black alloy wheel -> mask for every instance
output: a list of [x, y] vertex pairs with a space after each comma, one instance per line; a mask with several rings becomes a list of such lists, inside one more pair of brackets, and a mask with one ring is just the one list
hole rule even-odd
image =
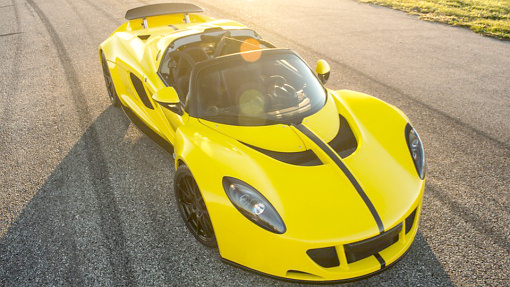
[[108, 94], [110, 100], [112, 105], [117, 107], [120, 106], [120, 101], [118, 98], [113, 82], [108, 66], [104, 53], [101, 50], [101, 62], [106, 86]]
[[197, 240], [202, 244], [210, 248], [217, 247], [217, 242], [209, 215], [201, 193], [188, 167], [182, 164], [178, 169], [175, 176], [174, 185], [175, 194], [180, 213], [187, 227]]

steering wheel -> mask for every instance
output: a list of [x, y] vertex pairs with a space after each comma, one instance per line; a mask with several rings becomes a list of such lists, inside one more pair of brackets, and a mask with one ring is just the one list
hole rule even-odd
[[285, 78], [279, 75], [273, 75], [265, 80], [264, 83], [269, 97], [272, 105], [297, 105], [299, 100], [295, 88], [288, 84]]
[[283, 86], [285, 84], [287, 84], [287, 82], [285, 78], [279, 75], [273, 75], [264, 80], [264, 85], [266, 88], [268, 93], [271, 94], [272, 94], [275, 88]]

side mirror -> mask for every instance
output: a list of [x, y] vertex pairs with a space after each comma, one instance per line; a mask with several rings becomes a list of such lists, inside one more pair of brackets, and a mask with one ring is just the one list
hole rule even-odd
[[166, 87], [161, 89], [157, 92], [152, 95], [152, 99], [160, 105], [169, 110], [179, 115], [183, 115], [183, 112], [180, 105], [180, 101], [178, 96], [177, 93], [173, 87]]
[[316, 67], [316, 72], [318, 75], [319, 80], [324, 84], [326, 83], [329, 78], [330, 74], [330, 67], [328, 63], [324, 60], [320, 59], [322, 60], [318, 60]]

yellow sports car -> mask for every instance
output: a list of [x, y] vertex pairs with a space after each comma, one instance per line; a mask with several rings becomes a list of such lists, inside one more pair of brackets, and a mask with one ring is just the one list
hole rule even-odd
[[292, 50], [275, 48], [254, 31], [235, 21], [215, 19], [201, 15], [202, 9], [192, 4], [173, 3], [150, 5], [129, 10], [126, 14], [127, 22], [118, 28], [98, 49], [110, 100], [114, 106], [120, 106], [131, 120], [150, 137], [174, 155], [175, 169], [174, 190], [180, 213], [189, 230], [199, 242], [209, 247], [218, 247], [222, 260], [235, 265], [282, 279], [312, 281], [341, 281], [361, 278], [385, 269], [401, 258], [411, 246], [417, 232], [424, 187], [425, 161], [421, 140], [405, 115], [395, 107], [368, 95], [348, 90], [333, 91], [324, 86], [329, 76], [329, 65], [323, 60], [318, 60], [315, 72]]

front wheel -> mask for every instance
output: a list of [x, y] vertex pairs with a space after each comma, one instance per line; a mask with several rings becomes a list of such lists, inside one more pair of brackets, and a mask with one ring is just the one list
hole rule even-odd
[[188, 167], [182, 164], [177, 170], [174, 181], [174, 188], [176, 199], [180, 213], [188, 229], [200, 243], [210, 248], [217, 247], [217, 243], [216, 239], [210, 218], [201, 193], [195, 180]]

